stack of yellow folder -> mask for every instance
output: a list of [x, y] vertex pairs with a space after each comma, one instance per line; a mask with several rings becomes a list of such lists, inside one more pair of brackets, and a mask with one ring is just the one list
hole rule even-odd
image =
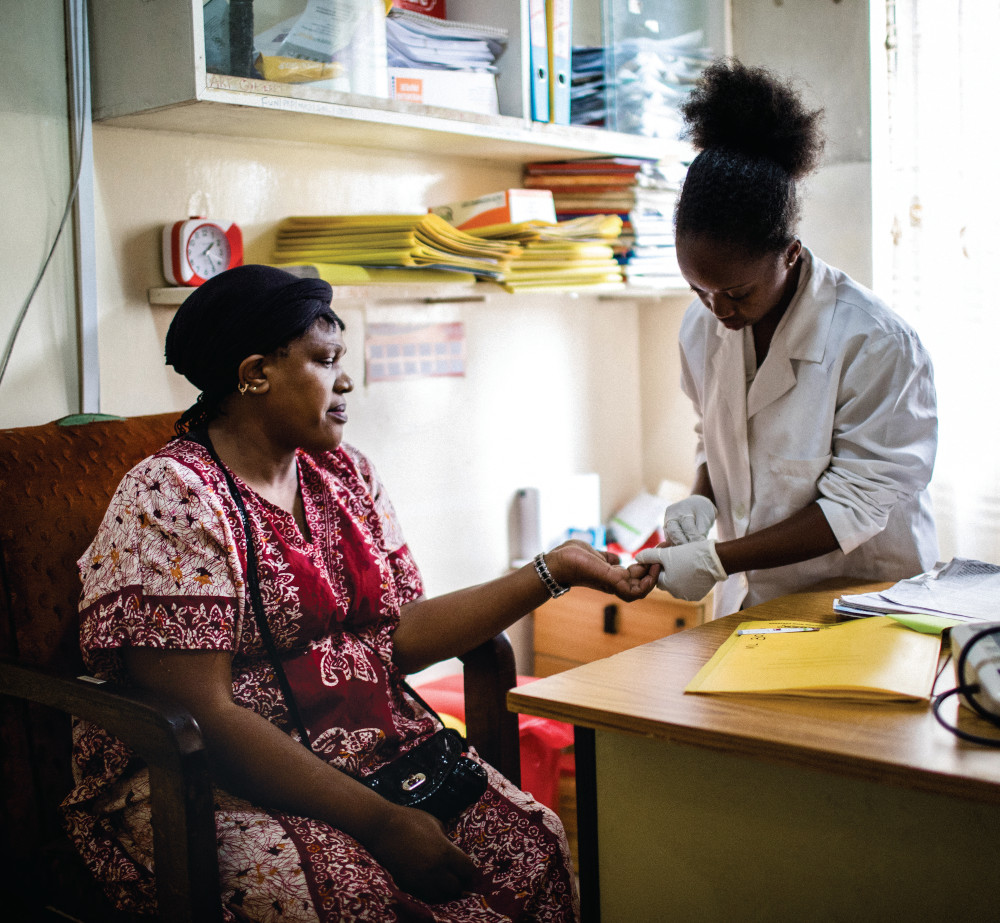
[[362, 286], [431, 284], [475, 286], [477, 280], [473, 273], [450, 270], [406, 267], [366, 267], [357, 265], [322, 262], [273, 263], [271, 264], [301, 278], [319, 278], [334, 286]]
[[928, 700], [933, 689], [940, 651], [941, 636], [914, 631], [885, 615], [799, 632], [788, 628], [816, 628], [808, 623], [792, 621], [768, 621], [744, 622], [723, 644], [684, 690], [689, 693], [716, 694], [757, 694], [823, 697], [857, 701], [900, 700]]
[[622, 221], [615, 215], [596, 215], [555, 223], [534, 220], [515, 224], [496, 225], [468, 230], [469, 234], [486, 239], [507, 239], [521, 244], [524, 250], [512, 260], [500, 281], [505, 289], [512, 292], [531, 291], [573, 290], [597, 286], [603, 290], [623, 287], [621, 267], [614, 254], [613, 243], [621, 233]]
[[274, 264], [349, 264], [367, 267], [420, 267], [471, 272], [483, 278], [500, 279], [523, 249], [514, 241], [500, 239], [482, 239], [458, 230], [434, 214], [398, 215], [299, 216], [286, 218], [279, 224], [273, 259]]

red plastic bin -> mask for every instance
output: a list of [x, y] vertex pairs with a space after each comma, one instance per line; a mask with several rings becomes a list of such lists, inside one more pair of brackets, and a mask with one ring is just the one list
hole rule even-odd
[[[554, 810], [558, 809], [560, 775], [575, 775], [575, 763], [571, 752], [565, 752], [573, 743], [574, 738], [572, 725], [550, 719], [520, 714], [519, 721], [521, 776], [521, 788], [534, 796], [536, 800]], [[415, 686], [417, 692], [436, 711], [465, 721], [465, 707], [462, 674], [453, 674]], [[517, 676], [517, 686], [535, 681], [537, 677]]]

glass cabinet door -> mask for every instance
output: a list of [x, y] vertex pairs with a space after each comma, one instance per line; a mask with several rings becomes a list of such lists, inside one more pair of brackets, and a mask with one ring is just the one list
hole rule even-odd
[[293, 85], [313, 96], [331, 92], [383, 97], [387, 96], [385, 0], [203, 0], [203, 14], [206, 69], [209, 73], [263, 79], [274, 83]]
[[725, 5], [723, 0], [603, 0], [603, 69], [607, 128], [626, 133], [677, 140], [683, 128], [679, 108], [703, 69], [713, 58], [725, 54], [727, 45]]

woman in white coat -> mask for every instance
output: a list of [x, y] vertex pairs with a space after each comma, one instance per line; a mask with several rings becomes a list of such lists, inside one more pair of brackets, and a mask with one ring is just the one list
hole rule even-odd
[[[936, 562], [937, 540], [927, 492], [937, 446], [936, 401], [931, 361], [915, 332], [868, 290], [811, 254], [795, 235], [799, 211], [796, 183], [816, 167], [823, 146], [818, 111], [807, 111], [792, 87], [767, 71], [728, 60], [710, 66], [683, 110], [699, 155], [689, 169], [676, 210], [676, 246], [681, 272], [699, 299], [687, 311], [681, 329], [682, 386], [697, 412], [697, 475], [692, 495], [668, 508], [665, 519], [668, 544], [639, 553], [638, 562], [663, 565], [658, 585], [683, 599], [702, 599], [716, 584], [715, 613], [718, 617], [839, 575], [875, 580], [897, 580], [919, 573]], [[707, 538], [716, 523], [717, 540]]]

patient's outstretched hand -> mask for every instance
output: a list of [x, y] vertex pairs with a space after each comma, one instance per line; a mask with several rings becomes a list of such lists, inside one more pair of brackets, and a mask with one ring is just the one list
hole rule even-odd
[[549, 570], [556, 582], [564, 586], [585, 586], [614, 595], [626, 602], [645, 597], [656, 584], [660, 569], [659, 565], [633, 564], [626, 568], [621, 565], [619, 555], [596, 549], [582, 541], [570, 540], [545, 553], [544, 558]]

